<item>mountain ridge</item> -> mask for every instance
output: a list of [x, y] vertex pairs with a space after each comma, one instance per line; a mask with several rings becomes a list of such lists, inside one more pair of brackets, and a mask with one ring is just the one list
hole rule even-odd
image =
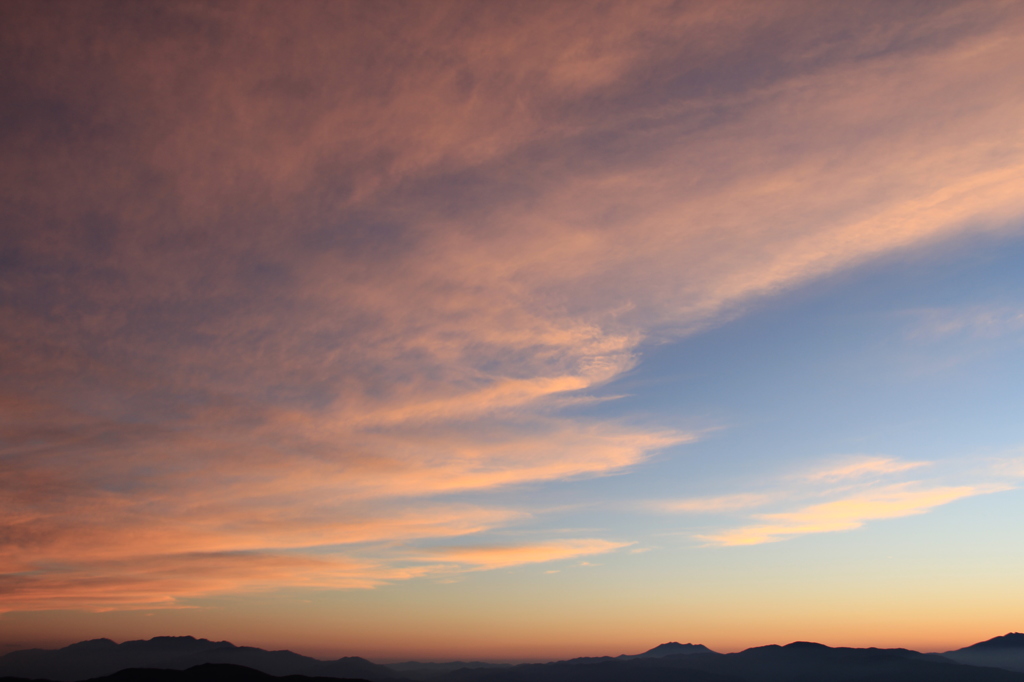
[[[900, 649], [832, 647], [804, 640], [784, 645], [771, 644], [729, 654], [718, 653], [701, 644], [666, 642], [639, 654], [627, 654], [520, 665], [478, 662], [419, 663], [414, 660], [385, 666], [355, 656], [323, 661], [286, 650], [271, 651], [188, 636], [130, 640], [120, 644], [105, 638], [81, 641], [59, 649], [25, 649], [0, 656], [0, 677], [12, 682], [14, 678], [71, 682], [108, 679], [126, 670], [144, 670], [153, 682], [204, 682], [196, 677], [200, 666], [235, 666], [265, 677], [326, 680], [359, 679], [375, 682], [613, 682], [626, 678], [634, 682], [809, 682], [820, 679], [855, 682], [916, 682], [1024, 682], [1024, 634], [1012, 633], [942, 654]], [[107, 682], [128, 682], [118, 677]]]
[[945, 652], [944, 656], [960, 663], [971, 665], [992, 667], [1019, 672], [1024, 672], [1024, 633], [1012, 632], [1005, 635], [1000, 636], [956, 650]]
[[389, 682], [400, 677], [392, 670], [359, 657], [346, 657], [325, 661], [301, 655], [287, 650], [269, 651], [255, 647], [238, 646], [226, 641], [216, 642], [189, 636], [173, 637], [162, 636], [146, 640], [130, 640], [119, 644], [105, 638], [80, 642], [55, 650], [31, 649], [12, 652], [0, 657], [0, 676], [49, 679], [58, 682], [77, 682], [81, 680], [105, 677], [126, 669], [142, 669], [185, 670], [203, 664], [230, 664], [242, 666], [273, 676], [300, 675], [336, 678], [366, 679], [372, 682]]

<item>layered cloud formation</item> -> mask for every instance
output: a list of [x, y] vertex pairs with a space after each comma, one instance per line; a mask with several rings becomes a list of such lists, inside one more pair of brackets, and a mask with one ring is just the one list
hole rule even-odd
[[[1013, 3], [707, 3], [492, 4], [464, 3], [67, 3], [3, 6], [2, 269], [0, 310], [3, 606], [8, 609], [174, 605], [187, 596], [288, 586], [366, 587], [411, 577], [596, 554], [626, 547], [631, 538], [553, 538], [499, 547], [473, 541], [473, 535], [514, 524], [539, 510], [454, 499], [458, 493], [628, 471], [656, 451], [696, 435], [620, 421], [589, 422], [565, 411], [637, 364], [643, 344], [675, 339], [736, 314], [765, 296], [875, 257], [966, 232], [999, 230], [1024, 212], [1024, 92], [1021, 6]], [[812, 517], [846, 529], [874, 516], [861, 507], [913, 514], [978, 489], [890, 487], [776, 516], [712, 540], [728, 544], [809, 532]]]

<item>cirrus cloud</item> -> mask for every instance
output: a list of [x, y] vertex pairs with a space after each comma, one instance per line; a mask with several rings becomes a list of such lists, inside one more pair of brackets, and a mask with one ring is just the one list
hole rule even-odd
[[[1022, 11], [1012, 3], [966, 2], [925, 9], [879, 2], [873, 11], [800, 2], [688, 4], [656, 2], [572, 5], [361, 3], [108, 5], [100, 2], [4, 5], [0, 204], [5, 229], [0, 272], [0, 370], [3, 381], [2, 567], [18, 608], [47, 608], [56, 602], [101, 607], [121, 604], [106, 585], [135, 584], [130, 603], [270, 585], [311, 584], [337, 569], [339, 587], [409, 577], [384, 551], [371, 558], [347, 548], [326, 568], [312, 548], [473, 536], [528, 518], [532, 510], [464, 503], [451, 495], [628, 471], [659, 450], [696, 436], [621, 420], [598, 424], [558, 410], [634, 368], [646, 343], [676, 338], [729, 317], [763, 297], [884, 254], [972, 231], [997, 231], [1024, 212], [1024, 129]], [[865, 502], [890, 511], [927, 509], [932, 499], [894, 490]], [[217, 564], [215, 581], [164, 580], [196, 555]], [[775, 518], [758, 537], [774, 538], [814, 524], [796, 516]], [[235, 551], [265, 555], [266, 573], [248, 577]], [[840, 518], [854, 504], [809, 512]], [[560, 556], [553, 550], [522, 551], [517, 557]], [[860, 523], [854, 511], [831, 524]], [[934, 497], [969, 494], [956, 486]], [[140, 538], [157, 554], [139, 554]]]

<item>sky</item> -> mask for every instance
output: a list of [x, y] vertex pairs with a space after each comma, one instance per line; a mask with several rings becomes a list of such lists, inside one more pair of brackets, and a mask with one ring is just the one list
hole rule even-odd
[[992, 0], [498, 2], [10, 1], [0, 7], [0, 651], [89, 639], [190, 635], [329, 658], [537, 660], [639, 652], [666, 641], [699, 642], [721, 652], [797, 640], [944, 651], [1024, 628], [1024, 491], [1024, 39], [1024, 3]]

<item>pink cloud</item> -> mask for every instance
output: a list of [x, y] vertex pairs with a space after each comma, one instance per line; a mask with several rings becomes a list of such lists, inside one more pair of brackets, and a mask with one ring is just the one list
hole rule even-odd
[[[805, 18], [805, 4], [655, 3], [521, 8], [504, 4], [420, 3], [393, 14], [346, 4], [175, 6], [158, 22], [141, 5], [100, 20], [89, 3], [22, 12], [17, 19], [14, 106], [32, 114], [6, 138], [0, 179], [18, 264], [3, 271], [0, 356], [17, 359], [4, 369], [2, 508], [7, 533], [0, 555], [19, 608], [167, 603], [185, 596], [290, 584], [369, 585], [409, 576], [387, 557], [320, 559], [306, 547], [468, 536], [521, 520], [531, 510], [455, 504], [439, 496], [623, 471], [694, 435], [620, 423], [594, 424], [562, 415], [554, 408], [620, 376], [636, 364], [645, 339], [672, 339], [721, 320], [761, 297], [878, 256], [975, 229], [996, 229], [1024, 211], [1024, 155], [1005, 141], [1019, 139], [1024, 113], [1020, 11], [1013, 5], [968, 4], [906, 17], [894, 9], [874, 20], [840, 6]], [[882, 513], [931, 508], [933, 498], [891, 493], [863, 503]], [[809, 510], [839, 526], [874, 517], [851, 504]], [[771, 539], [815, 523], [779, 516], [749, 533]], [[756, 78], [727, 68], [772, 54], [779, 70]], [[590, 550], [562, 544], [515, 551], [520, 558]], [[855, 38], [822, 53], [833, 28], [853, 22]], [[175, 576], [197, 562], [210, 562], [209, 577]], [[233, 552], [261, 553], [251, 570]], [[723, 508], [741, 502], [717, 497], [702, 504]]]
[[569, 539], [528, 545], [456, 547], [445, 548], [435, 551], [434, 556], [449, 562], [468, 565], [478, 569], [492, 569], [532, 563], [542, 563], [611, 552], [628, 546], [633, 543], [612, 542], [598, 539]]

